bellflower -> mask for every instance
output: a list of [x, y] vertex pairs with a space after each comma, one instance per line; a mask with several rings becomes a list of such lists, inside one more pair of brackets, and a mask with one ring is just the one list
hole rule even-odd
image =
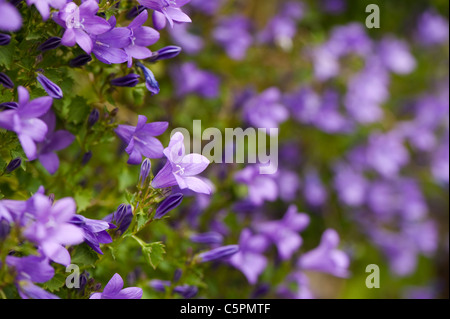
[[234, 178], [236, 182], [246, 184], [248, 187], [248, 198], [251, 203], [255, 205], [260, 206], [266, 201], [275, 201], [279, 193], [278, 188], [273, 175], [264, 175], [260, 174], [258, 165], [249, 165], [242, 170], [236, 173]]
[[[284, 298], [293, 299], [314, 299], [314, 296], [311, 290], [310, 285], [309, 279], [304, 273], [300, 271], [295, 272], [288, 275], [286, 280], [286, 284], [279, 286], [276, 293], [280, 295]], [[295, 283], [297, 287], [296, 291], [294, 292], [290, 289], [291, 283]]]
[[47, 124], [48, 130], [44, 140], [37, 144], [37, 157], [41, 163], [49, 173], [53, 175], [59, 167], [59, 159], [55, 152], [64, 149], [70, 145], [75, 140], [75, 136], [68, 131], [62, 130], [55, 131], [55, 126], [56, 118], [54, 113], [51, 110], [39, 119], [43, 120]]
[[224, 3], [224, 0], [210, 0], [206, 1], [202, 0], [191, 0], [190, 5], [191, 6], [200, 11], [208, 15], [214, 15], [220, 8]]
[[254, 285], [258, 280], [258, 278], [266, 268], [267, 264], [267, 259], [263, 254], [268, 247], [268, 241], [263, 235], [253, 235], [249, 229], [244, 229], [241, 233], [239, 241], [239, 251], [232, 256], [228, 261], [232, 266], [240, 270], [245, 276], [250, 284]]
[[299, 259], [297, 264], [301, 269], [328, 273], [338, 277], [349, 277], [348, 269], [350, 261], [346, 253], [337, 249], [340, 239], [336, 231], [332, 229], [327, 229], [323, 234], [321, 240], [320, 245], [316, 248], [302, 255]]
[[11, 40], [11, 36], [7, 34], [0, 33], [0, 46], [5, 46], [9, 44]]
[[174, 209], [180, 205], [183, 199], [184, 195], [181, 193], [174, 193], [176, 194], [172, 194], [162, 201], [161, 203], [156, 210], [154, 218], [159, 219], [166, 215], [166, 214]]
[[14, 88], [14, 83], [12, 81], [5, 73], [1, 72], [0, 73], [0, 84], [4, 86], [5, 88], [12, 89]]
[[183, 286], [176, 286], [173, 291], [186, 299], [190, 299], [195, 297], [196, 296], [198, 292], [198, 288], [195, 286], [185, 285], [181, 285]]
[[334, 183], [335, 188], [339, 195], [340, 200], [344, 203], [350, 206], [357, 207], [363, 205], [365, 201], [368, 188], [368, 182], [362, 174], [353, 169], [349, 166], [340, 165], [336, 169], [336, 173]]
[[141, 77], [137, 74], [131, 73], [127, 75], [126, 76], [113, 79], [110, 82], [112, 85], [122, 87], [135, 87], [139, 82], [139, 77]]
[[142, 288], [135, 287], [123, 288], [124, 284], [122, 277], [116, 273], [106, 285], [102, 293], [93, 293], [89, 299], [141, 299], [143, 294]]
[[215, 244], [221, 244], [223, 241], [223, 237], [220, 233], [214, 232], [208, 232], [206, 233], [194, 234], [190, 236], [190, 240], [195, 243], [206, 244], [214, 245]]
[[95, 15], [99, 8], [98, 3], [94, 0], [87, 0], [78, 6], [73, 2], [67, 3], [59, 12], [59, 14], [53, 17], [54, 21], [66, 29], [61, 40], [61, 44], [68, 46], [74, 46], [76, 43], [89, 55], [93, 49], [94, 43], [90, 36], [94, 36], [102, 34], [110, 30], [111, 26], [107, 21]]
[[163, 147], [160, 141], [153, 136], [158, 136], [164, 133], [168, 126], [168, 122], [155, 122], [146, 124], [148, 118], [139, 114], [137, 126], [135, 127], [127, 125], [119, 125], [115, 131], [117, 134], [127, 146], [126, 151], [130, 156], [127, 164], [137, 165], [142, 163], [142, 156], [144, 156], [153, 159], [163, 157]]
[[312, 206], [318, 207], [323, 205], [328, 197], [326, 189], [321, 180], [318, 174], [315, 170], [312, 170], [307, 172], [304, 178], [303, 191], [304, 196], [307, 203]]
[[171, 59], [179, 55], [182, 50], [182, 48], [177, 46], [171, 45], [173, 46], [168, 46], [161, 49], [155, 52], [154, 51], [152, 55], [148, 60], [148, 61], [155, 62], [160, 60]]
[[256, 225], [256, 229], [263, 235], [276, 245], [280, 259], [283, 260], [289, 260], [295, 252], [299, 249], [303, 241], [298, 233], [306, 229], [309, 224], [310, 220], [308, 215], [300, 213], [298, 213], [296, 205], [291, 205], [282, 219], [278, 221], [273, 221], [263, 222]]
[[173, 28], [174, 22], [190, 22], [192, 21], [180, 8], [191, 1], [189, 0], [138, 0], [139, 3], [144, 6], [151, 9], [163, 14], [167, 19]]
[[40, 283], [44, 283], [53, 278], [55, 272], [48, 259], [44, 257], [31, 255], [26, 257], [16, 257], [10, 255], [6, 257], [6, 264], [10, 267], [14, 268], [17, 275], [16, 279], [19, 280], [24, 279], [28, 279], [33, 282]]
[[99, 220], [88, 219], [81, 215], [74, 215], [71, 220], [70, 223], [78, 227], [83, 230], [84, 236], [84, 241], [96, 252], [103, 255], [103, 253], [100, 248], [100, 244], [104, 244], [111, 243], [112, 239], [106, 230], [108, 229], [115, 228], [115, 226], [105, 221]]
[[396, 39], [392, 37], [385, 37], [380, 43], [378, 49], [378, 53], [381, 58], [383, 64], [391, 71], [398, 74], [409, 74], [414, 70], [416, 66], [416, 62], [414, 58], [410, 52], [407, 44], [403, 41]]
[[278, 128], [280, 124], [287, 120], [289, 116], [289, 114], [285, 106], [281, 104], [281, 93], [278, 88], [273, 87], [266, 90], [259, 95], [250, 99], [250, 100], [245, 103], [244, 110], [245, 117], [248, 123], [255, 127], [268, 129], [273, 128]]
[[13, 131], [17, 134], [23, 149], [29, 160], [32, 160], [36, 158], [36, 142], [43, 142], [47, 133], [47, 125], [39, 117], [45, 114], [50, 108], [52, 104], [52, 97], [40, 97], [30, 101], [28, 92], [23, 86], [18, 87], [19, 101], [19, 106], [15, 109], [7, 110], [0, 112], [0, 127], [9, 130]]
[[443, 43], [448, 42], [449, 36], [449, 23], [447, 19], [437, 13], [430, 10], [431, 11], [427, 11], [420, 16], [419, 20], [416, 24], [417, 26], [416, 37], [419, 42], [425, 46], [429, 46]]
[[61, 44], [61, 38], [57, 37], [51, 37], [45, 41], [38, 46], [38, 50], [42, 51], [43, 52], [59, 47]]
[[52, 7], [56, 9], [60, 9], [64, 7], [68, 0], [27, 0], [27, 5], [30, 6], [34, 4], [36, 8], [40, 13], [42, 17], [43, 20], [45, 21], [49, 18], [50, 14], [50, 7]]
[[168, 147], [164, 150], [164, 154], [167, 158], [167, 161], [165, 165], [158, 173], [152, 181], [152, 186], [156, 188], [164, 188], [178, 185], [182, 190], [187, 188], [197, 193], [210, 194], [211, 190], [210, 186], [204, 181], [196, 176], [205, 170], [210, 163], [207, 158], [199, 154], [185, 154], [184, 137], [182, 133], [178, 132], [172, 136]]
[[22, 159], [19, 157], [16, 158], [10, 161], [5, 169], [6, 174], [7, 173], [10, 173], [14, 171], [16, 169], [21, 166], [22, 162]]
[[142, 71], [144, 75], [147, 89], [151, 92], [152, 95], [157, 95], [160, 91], [159, 83], [157, 81], [152, 71], [143, 65], [143, 64], [139, 62], [135, 64], [142, 70]]
[[187, 62], [182, 65], [173, 69], [172, 70], [171, 75], [175, 85], [177, 95], [181, 97], [193, 93], [203, 97], [211, 99], [217, 97], [219, 93], [220, 79], [214, 74], [210, 72], [199, 69], [195, 63], [191, 62]]
[[57, 201], [52, 206], [52, 201], [46, 196], [40, 193], [35, 193], [31, 199], [30, 204], [32, 204], [32, 214], [25, 216], [27, 218], [24, 221], [25, 228], [23, 233], [26, 238], [39, 246], [44, 255], [55, 262], [66, 266], [70, 264], [70, 255], [64, 245], [75, 245], [83, 242], [83, 231], [69, 222], [75, 214], [76, 208], [75, 201], [71, 198], [64, 198]]
[[298, 191], [301, 185], [300, 180], [297, 174], [293, 171], [285, 169], [280, 169], [276, 180], [280, 198], [286, 202], [290, 202], [294, 201], [297, 197]]
[[160, 37], [159, 32], [149, 27], [143, 25], [146, 21], [148, 17], [148, 13], [147, 10], [144, 10], [131, 22], [127, 28], [130, 30], [130, 37], [131, 41], [130, 45], [124, 48], [124, 49], [128, 56], [128, 67], [132, 67], [132, 58], [139, 59], [145, 59], [150, 57], [152, 53], [147, 47], [157, 42]]
[[252, 37], [249, 31], [250, 27], [250, 22], [245, 16], [239, 15], [235, 15], [221, 20], [214, 30], [213, 32], [213, 36], [216, 42], [224, 48], [230, 58], [237, 60], [242, 60], [245, 58], [248, 47], [249, 48], [253, 41]]
[[239, 246], [237, 245], [227, 245], [229, 246], [224, 246], [212, 249], [212, 250], [202, 253], [198, 255], [199, 261], [200, 262], [206, 262], [222, 260], [226, 260], [239, 251]]
[[175, 24], [169, 31], [171, 38], [174, 43], [182, 48], [184, 52], [190, 55], [195, 55], [201, 52], [205, 46], [205, 40], [200, 36], [191, 32], [189, 32], [187, 24]]
[[131, 205], [122, 204], [120, 205], [119, 205], [116, 211], [103, 218], [104, 221], [114, 224], [117, 228], [116, 231], [120, 234], [122, 234], [127, 230], [131, 223], [133, 216], [132, 208]]
[[43, 73], [38, 73], [37, 77], [37, 81], [38, 81], [49, 96], [55, 99], [60, 99], [63, 97], [63, 93], [60, 87], [54, 83], [42, 74]]
[[147, 158], [142, 162], [139, 177], [139, 183], [138, 183], [141, 188], [148, 185], [146, 182], [147, 182], [147, 179], [151, 171], [151, 161]]
[[74, 67], [80, 67], [86, 64], [91, 61], [92, 61], [92, 59], [91, 55], [86, 54], [82, 54], [78, 56], [69, 61], [69, 66]]
[[14, 5], [10, 3], [5, 0], [0, 0], [0, 31], [15, 31], [19, 30], [22, 26], [22, 19], [20, 14], [18, 10]]

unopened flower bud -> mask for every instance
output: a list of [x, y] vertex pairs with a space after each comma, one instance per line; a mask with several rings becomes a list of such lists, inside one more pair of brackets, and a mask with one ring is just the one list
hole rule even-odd
[[4, 86], [5, 88], [12, 89], [14, 88], [14, 84], [10, 78], [4, 73], [0, 72], [0, 84]]
[[92, 59], [91, 55], [85, 54], [81, 54], [73, 59], [69, 62], [69, 66], [74, 67], [79, 67], [83, 66], [92, 60]]
[[237, 245], [227, 245], [229, 246], [224, 246], [216, 248], [204, 253], [199, 254], [198, 257], [200, 258], [200, 262], [206, 262], [220, 260], [230, 257], [235, 254], [239, 251], [239, 246]]
[[57, 37], [50, 37], [50, 38], [46, 40], [46, 41], [39, 45], [38, 50], [42, 51], [43, 52], [59, 47], [61, 43], [61, 38]]
[[142, 162], [141, 167], [139, 179], [139, 184], [141, 188], [144, 187], [146, 181], [149, 175], [151, 168], [151, 163], [149, 159], [147, 158]]
[[16, 169], [21, 166], [22, 161], [20, 157], [19, 157], [10, 161], [10, 162], [5, 169], [6, 173], [10, 173]]
[[60, 99], [63, 97], [63, 93], [60, 87], [54, 83], [42, 74], [38, 72], [37, 79], [38, 81], [44, 89], [49, 96], [55, 99]]
[[166, 215], [166, 214], [180, 205], [183, 199], [183, 194], [179, 193], [171, 195], [170, 196], [163, 200], [159, 206], [156, 210], [154, 218], [159, 219]]

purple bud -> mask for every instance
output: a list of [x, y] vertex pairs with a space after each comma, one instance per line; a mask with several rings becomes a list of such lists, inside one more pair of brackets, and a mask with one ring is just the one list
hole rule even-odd
[[0, 33], [0, 46], [4, 46], [9, 44], [11, 39], [11, 36], [9, 35]]
[[138, 16], [138, 15], [146, 9], [143, 5], [137, 5], [132, 8], [127, 12], [126, 17], [129, 20], [131, 20]]
[[10, 173], [19, 167], [20, 167], [21, 163], [22, 163], [22, 159], [19, 157], [12, 160], [11, 161], [7, 166], [5, 170], [8, 173]]
[[91, 55], [85, 54], [81, 54], [73, 59], [69, 62], [69, 66], [74, 67], [79, 67], [83, 66], [92, 60], [92, 59]]
[[122, 234], [126, 231], [131, 223], [133, 216], [132, 209], [131, 205], [129, 205], [121, 204], [115, 212], [105, 217], [103, 220], [115, 224], [117, 227], [117, 231], [119, 231], [121, 235]]
[[6, 220], [2, 218], [0, 220], [0, 240], [2, 240], [6, 238], [9, 235], [11, 227], [9, 222]]
[[135, 87], [139, 82], [139, 77], [141, 77], [137, 74], [132, 73], [123, 77], [117, 78], [111, 80], [111, 84], [115, 86], [124, 87]]
[[63, 97], [63, 93], [60, 87], [51, 81], [41, 73], [38, 73], [37, 78], [38, 81], [42, 86], [46, 92], [49, 96], [55, 99], [60, 99]]
[[164, 14], [160, 12], [155, 10], [152, 15], [152, 19], [154, 28], [159, 31], [165, 28], [167, 22], [166, 18]]
[[149, 175], [151, 168], [151, 163], [149, 159], [148, 158], [144, 158], [146, 159], [142, 162], [141, 167], [139, 179], [141, 189], [144, 185], [146, 180]]
[[4, 102], [6, 103], [1, 103], [0, 105], [0, 109], [4, 108], [5, 109], [17, 109], [19, 105], [18, 104], [17, 102]]
[[199, 254], [200, 262], [206, 262], [220, 260], [225, 259], [235, 254], [239, 251], [239, 246], [237, 245], [227, 245], [229, 246], [224, 246], [216, 248], [204, 253]]
[[174, 273], [173, 280], [174, 283], [178, 282], [182, 275], [182, 269], [178, 268], [177, 268]]
[[183, 48], [176, 46], [171, 45], [173, 46], [168, 46], [161, 49], [153, 53], [151, 57], [146, 60], [150, 62], [155, 62], [161, 60], [170, 59], [175, 57], [179, 55]]
[[158, 208], [157, 207], [155, 215], [154, 217], [155, 219], [159, 219], [166, 215], [166, 214], [180, 205], [183, 199], [183, 194], [181, 193], [177, 193], [171, 195], [162, 201]]
[[174, 292], [179, 294], [185, 298], [185, 299], [189, 299], [194, 297], [196, 296], [198, 292], [198, 288], [195, 286], [184, 285], [182, 286], [178, 286], [174, 288]]
[[223, 236], [220, 234], [216, 232], [208, 232], [206, 233], [198, 234], [190, 236], [190, 239], [192, 242], [204, 244], [221, 244], [223, 241]]
[[0, 72], [0, 84], [4, 86], [5, 88], [12, 89], [14, 88], [14, 84], [10, 78], [5, 74], [4, 73]]
[[46, 41], [39, 45], [38, 50], [42, 51], [43, 52], [59, 47], [61, 43], [61, 38], [57, 37], [50, 37], [50, 38], [46, 40]]
[[170, 281], [166, 281], [155, 279], [153, 280], [151, 280], [148, 284], [150, 287], [159, 292], [165, 292], [166, 287], [170, 287], [171, 285]]
[[100, 114], [99, 113], [98, 109], [94, 108], [90, 113], [88, 119], [88, 127], [90, 128], [94, 125], [96, 124], [99, 119]]
[[152, 95], [158, 94], [160, 91], [159, 84], [156, 80], [154, 75], [152, 71], [139, 62], [135, 64], [143, 71], [146, 82], [146, 86], [148, 90], [152, 93]]
[[84, 166], [91, 160], [93, 153], [92, 155], [92, 151], [89, 151], [87, 152], [83, 155], [81, 163], [83, 167]]

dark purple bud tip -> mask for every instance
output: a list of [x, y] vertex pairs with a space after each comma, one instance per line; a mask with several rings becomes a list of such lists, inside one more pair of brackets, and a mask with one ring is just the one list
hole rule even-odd
[[82, 158], [82, 166], [88, 165], [86, 164], [91, 160], [93, 153], [92, 155], [92, 151], [89, 151], [85, 153], [84, 154]]
[[100, 115], [98, 109], [94, 108], [90, 113], [88, 119], [88, 127], [90, 128], [96, 124], [99, 119]]
[[16, 169], [21, 166], [22, 161], [20, 157], [13, 159], [7, 166], [5, 170], [6, 173], [10, 173], [12, 172]]
[[49, 96], [55, 99], [60, 99], [63, 97], [63, 93], [60, 87], [46, 77], [42, 74], [38, 72], [37, 79], [38, 81], [44, 89]]
[[181, 277], [183, 272], [182, 273], [182, 269], [178, 268], [177, 268], [174, 273], [173, 280], [174, 283], [178, 282]]
[[182, 48], [177, 46], [168, 46], [166, 47], [161, 49], [153, 53], [151, 57], [146, 60], [150, 62], [155, 62], [160, 60], [164, 60], [173, 58], [179, 55], [182, 50]]
[[174, 209], [180, 205], [183, 199], [183, 194], [179, 193], [175, 194], [173, 194], [168, 197], [162, 201], [158, 208], [156, 210], [154, 218], [159, 219], [166, 215], [166, 214]]
[[61, 38], [57, 37], [50, 37], [50, 38], [46, 40], [46, 41], [39, 45], [38, 50], [42, 51], [43, 52], [59, 47], [61, 43]]
[[156, 79], [152, 71], [139, 62], [135, 64], [143, 71], [146, 82], [146, 86], [149, 91], [154, 95], [158, 94], [160, 91], [159, 84]]
[[221, 244], [223, 241], [223, 236], [220, 234], [216, 232], [206, 232], [208, 233], [196, 234], [189, 237], [192, 242], [204, 244]]
[[4, 86], [5, 88], [12, 89], [14, 88], [14, 84], [10, 78], [5, 74], [4, 73], [0, 72], [0, 84]]
[[139, 179], [139, 183], [141, 188], [145, 185], [145, 181], [146, 181], [149, 175], [151, 168], [151, 163], [149, 159], [147, 158], [142, 162], [141, 167]]
[[229, 246], [224, 246], [216, 248], [207, 252], [199, 254], [200, 262], [205, 262], [221, 260], [228, 258], [235, 254], [239, 251], [239, 246], [237, 245], [227, 245]]
[[121, 234], [123, 234], [128, 228], [131, 223], [133, 216], [132, 209], [131, 205], [129, 205], [121, 204], [115, 212], [105, 217], [103, 220], [112, 223], [117, 226], [117, 231]]
[[196, 296], [198, 292], [198, 288], [195, 286], [184, 285], [182, 286], [178, 286], [174, 288], [174, 292], [182, 296], [186, 299], [188, 299], [192, 298]]
[[17, 109], [19, 105], [18, 104], [17, 102], [4, 102], [6, 103], [1, 103], [0, 106], [0, 110], [3, 109]]
[[139, 82], [139, 77], [141, 77], [137, 74], [132, 73], [122, 77], [113, 79], [112, 81], [111, 79], [111, 84], [115, 86], [124, 87], [135, 87]]
[[146, 9], [143, 5], [137, 5], [132, 8], [127, 12], [126, 17], [129, 20], [131, 20], [135, 18], [142, 12]]
[[69, 62], [69, 66], [74, 67], [80, 67], [85, 65], [92, 60], [92, 59], [91, 55], [85, 54], [81, 54], [73, 59]]
[[9, 44], [11, 40], [11, 36], [9, 35], [0, 33], [0, 46], [5, 46]]

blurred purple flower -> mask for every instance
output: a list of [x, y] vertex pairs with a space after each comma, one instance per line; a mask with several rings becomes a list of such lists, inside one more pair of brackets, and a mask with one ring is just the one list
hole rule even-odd
[[203, 97], [212, 99], [217, 97], [219, 93], [220, 80], [215, 74], [199, 69], [194, 62], [187, 62], [180, 66], [173, 69], [171, 73], [176, 89], [176, 94], [181, 97], [193, 93], [197, 94]]
[[237, 245], [229, 245], [225, 246], [219, 247], [206, 252], [202, 253], [198, 255], [199, 261], [200, 262], [208, 262], [213, 261], [226, 260], [235, 254], [239, 251], [239, 246]]
[[303, 189], [303, 194], [307, 203], [312, 206], [317, 207], [322, 206], [328, 198], [327, 191], [320, 178], [318, 173], [314, 170], [309, 170], [306, 174], [304, 178]]
[[173, 28], [174, 22], [190, 22], [192, 21], [180, 8], [191, 1], [189, 0], [137, 0], [140, 4], [146, 7], [154, 10], [161, 13], [166, 17], [170, 24]]
[[347, 205], [354, 207], [359, 207], [365, 203], [368, 186], [368, 182], [364, 176], [364, 175], [354, 169], [349, 165], [338, 165], [335, 170], [334, 186], [338, 194], [341, 201]]
[[393, 37], [385, 37], [380, 41], [378, 48], [378, 53], [384, 66], [392, 72], [399, 74], [409, 74], [415, 69], [416, 65], [416, 61], [410, 52], [407, 44], [405, 41], [399, 40]]
[[444, 43], [448, 42], [449, 36], [449, 24], [448, 20], [444, 17], [435, 12], [431, 11], [426, 11], [420, 16], [419, 20], [416, 25], [417, 25], [416, 37], [419, 42], [426, 46]]
[[106, 230], [116, 227], [105, 221], [99, 220], [88, 219], [81, 215], [74, 215], [71, 220], [70, 223], [78, 227], [83, 230], [84, 236], [84, 241], [96, 252], [103, 255], [103, 253], [100, 248], [100, 244], [104, 244], [111, 243], [112, 239]]
[[140, 288], [136, 287], [123, 288], [124, 284], [123, 280], [120, 275], [116, 273], [105, 286], [102, 293], [93, 293], [89, 299], [141, 299], [144, 291]]
[[322, 236], [320, 244], [317, 248], [303, 254], [298, 260], [297, 265], [303, 270], [308, 270], [328, 273], [338, 277], [348, 277], [349, 274], [348, 269], [350, 262], [349, 258], [346, 253], [337, 249], [340, 239], [336, 231], [332, 229], [327, 229]]
[[275, 175], [264, 175], [260, 174], [259, 169], [259, 165], [249, 165], [240, 171], [235, 174], [234, 178], [237, 183], [242, 183], [248, 185], [248, 198], [252, 204], [260, 206], [266, 201], [275, 201], [279, 193], [278, 189], [277, 184], [274, 179]]
[[36, 142], [43, 142], [48, 130], [47, 125], [39, 117], [45, 114], [50, 108], [52, 104], [52, 98], [47, 96], [37, 98], [29, 102], [29, 93], [24, 87], [20, 86], [18, 87], [19, 103], [18, 109], [11, 109], [0, 112], [0, 127], [9, 130], [13, 131], [17, 134], [23, 149], [29, 160], [32, 160], [36, 158]]
[[195, 176], [204, 171], [210, 163], [207, 158], [199, 154], [185, 154], [184, 137], [179, 131], [172, 136], [168, 147], [164, 150], [164, 154], [168, 159], [165, 165], [158, 173], [152, 181], [152, 186], [156, 188], [164, 188], [178, 185], [182, 190], [187, 188], [197, 193], [210, 194], [211, 192], [211, 187], [203, 180]]
[[[304, 273], [300, 271], [296, 271], [288, 276], [285, 284], [281, 285], [277, 290], [277, 294], [282, 296], [283, 298], [294, 299], [314, 299], [314, 296], [310, 288], [310, 283], [308, 277]], [[296, 291], [294, 292], [290, 289], [291, 283], [296, 283]]]
[[190, 5], [191, 6], [205, 14], [210, 15], [214, 15], [221, 8], [224, 3], [224, 0], [210, 0], [206, 1], [202, 0], [191, 0]]
[[135, 87], [139, 82], [139, 77], [141, 77], [137, 74], [131, 73], [127, 75], [122, 77], [112, 79], [111, 82], [112, 85], [122, 87]]
[[147, 120], [147, 116], [139, 115], [138, 119], [138, 123], [136, 127], [128, 125], [119, 125], [115, 130], [116, 133], [127, 146], [126, 151], [130, 156], [127, 164], [137, 165], [142, 163], [142, 156], [154, 159], [163, 157], [163, 147], [160, 141], [153, 136], [158, 136], [164, 133], [168, 126], [168, 122], [155, 122], [146, 124]]
[[36, 8], [40, 13], [42, 17], [42, 18], [45, 22], [50, 16], [50, 7], [57, 9], [62, 9], [64, 6], [68, 1], [69, 0], [27, 0], [27, 5], [30, 6], [34, 4]]
[[169, 33], [174, 43], [181, 47], [185, 53], [191, 55], [195, 55], [199, 53], [204, 49], [205, 43], [204, 39], [200, 36], [193, 33], [189, 32], [188, 25], [184, 24], [176, 24], [173, 28], [169, 29]]
[[14, 5], [10, 3], [5, 0], [0, 0], [0, 31], [16, 31], [20, 29], [22, 25], [22, 18], [18, 10]]
[[206, 232], [208, 233], [204, 233], [194, 234], [189, 237], [190, 241], [195, 242], [193, 243], [207, 244], [211, 245], [220, 244], [223, 242], [223, 237], [220, 233], [214, 232]]
[[229, 57], [235, 60], [242, 60], [245, 58], [248, 47], [249, 48], [253, 41], [250, 31], [250, 22], [244, 15], [235, 15], [221, 19], [213, 32], [213, 37], [217, 43], [223, 47], [227, 53]]

